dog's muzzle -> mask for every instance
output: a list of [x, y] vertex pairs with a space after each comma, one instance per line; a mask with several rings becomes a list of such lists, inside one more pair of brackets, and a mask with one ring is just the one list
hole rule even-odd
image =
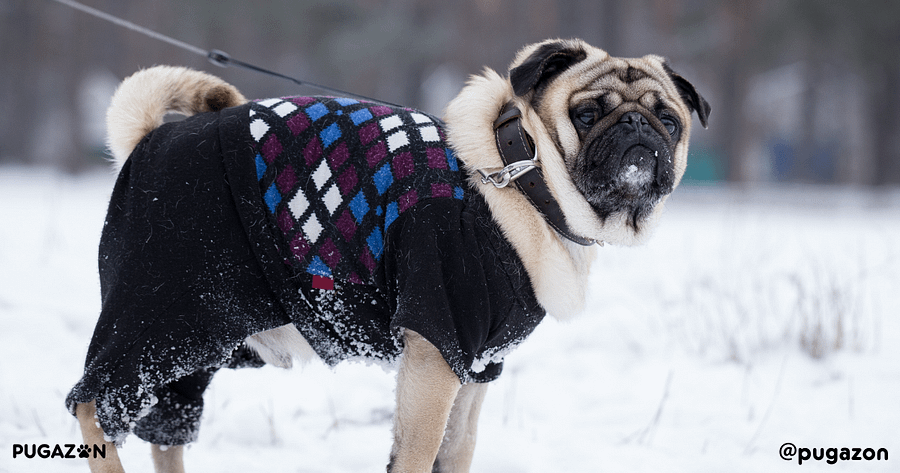
[[645, 115], [637, 111], [624, 113], [616, 126], [622, 128], [616, 133], [620, 139], [616, 143], [618, 148], [612, 156], [621, 156], [618, 178], [622, 185], [638, 190], [642, 187], [655, 184], [661, 192], [670, 192], [674, 184], [674, 168], [671, 157], [671, 142], [665, 138], [669, 135], [663, 126], [662, 134]]
[[663, 123], [651, 112], [638, 104], [628, 103], [622, 105], [612, 113], [604, 117], [595, 128], [595, 132], [587, 141], [587, 146], [582, 150], [581, 173], [590, 177], [590, 182], [599, 183], [604, 187], [621, 185], [634, 191], [653, 189], [664, 194], [670, 192], [674, 185], [674, 164], [673, 160], [674, 144]]
[[600, 120], [587, 137], [577, 159], [573, 161], [570, 172], [576, 185], [600, 217], [605, 218], [613, 213], [624, 211], [634, 216], [636, 225], [655, 206], [657, 202], [674, 189], [675, 181], [674, 158], [675, 137], [671, 136], [665, 126], [653, 113], [636, 103], [626, 103]]

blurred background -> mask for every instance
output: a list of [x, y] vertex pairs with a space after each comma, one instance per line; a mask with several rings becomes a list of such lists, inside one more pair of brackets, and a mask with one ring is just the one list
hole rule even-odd
[[[883, 186], [900, 184], [900, 2], [893, 0], [860, 0], [845, 2], [759, 0], [738, 2], [710, 0], [446, 0], [303, 0], [256, 2], [232, 0], [82, 0], [85, 4], [199, 47], [226, 51], [234, 58], [305, 80], [424, 109], [438, 115], [470, 75], [487, 66], [503, 72], [521, 45], [551, 37], [579, 37], [618, 56], [662, 55], [708, 99], [712, 106], [709, 131], [695, 127], [686, 181], [699, 184], [728, 182], [751, 186], [758, 183], [789, 182]], [[0, 0], [0, 104], [0, 163], [48, 167], [76, 174], [103, 164], [104, 112], [116, 83], [138, 69], [158, 64], [182, 65], [210, 71], [237, 85], [249, 98], [320, 92], [241, 69], [221, 69], [198, 56], [98, 19], [50, 0]]]
[[[564, 324], [548, 320], [514, 353], [485, 401], [473, 471], [745, 471], [797, 473], [797, 465], [778, 458], [778, 447], [789, 440], [801, 447], [884, 447], [900, 453], [900, 366], [900, 88], [900, 0], [333, 0], [80, 0], [85, 4], [204, 49], [222, 49], [236, 59], [305, 80], [439, 113], [469, 77], [487, 67], [503, 72], [522, 45], [552, 37], [579, 37], [618, 56], [664, 55], [713, 105], [708, 131], [694, 124], [686, 182], [670, 199], [657, 235], [639, 249], [609, 245], [597, 253], [584, 315]], [[247, 70], [218, 68], [205, 59], [50, 0], [0, 0], [0, 325], [0, 445], [72, 443], [78, 429], [63, 405], [65, 394], [78, 377], [100, 305], [96, 250], [114, 178], [104, 161], [105, 111], [117, 83], [138, 69], [159, 64], [183, 65], [220, 75], [252, 98], [321, 93]], [[302, 464], [342, 473], [383, 470], [390, 447], [394, 376], [375, 367], [344, 363], [335, 372], [313, 362], [299, 372], [270, 369], [219, 372], [207, 394], [201, 439], [185, 460], [199, 471], [288, 471]], [[13, 460], [16, 472], [87, 471], [81, 462]], [[131, 439], [121, 452], [126, 468], [148, 467], [145, 444]], [[834, 467], [834, 471], [898, 472], [896, 460]]]

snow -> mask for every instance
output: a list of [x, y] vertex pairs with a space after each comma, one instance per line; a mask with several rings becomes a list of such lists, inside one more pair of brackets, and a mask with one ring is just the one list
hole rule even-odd
[[[621, 174], [620, 181], [621, 181], [632, 188], [639, 188], [647, 184], [652, 181], [652, 172], [648, 169], [639, 169], [637, 165], [631, 163]], [[645, 160], [642, 156], [641, 161]]]
[[[648, 245], [634, 248], [602, 247], [592, 275], [586, 314], [565, 325], [549, 318], [508, 357], [502, 377], [487, 391], [472, 472], [692, 472], [899, 471], [900, 463], [900, 321], [895, 315], [900, 303], [900, 205], [896, 195], [849, 189], [769, 188], [753, 191], [682, 188], [669, 201], [661, 225]], [[11, 458], [12, 444], [81, 444], [80, 432], [62, 400], [79, 375], [99, 308], [96, 248], [114, 176], [98, 173], [73, 178], [22, 168], [0, 168], [0, 439], [7, 453], [0, 456], [0, 472], [88, 471], [84, 460]], [[208, 392], [200, 439], [186, 450], [187, 471], [383, 472], [390, 448], [394, 374], [362, 363], [345, 363], [332, 370], [314, 361], [291, 371], [271, 367], [219, 372]], [[786, 441], [805, 448], [888, 448], [888, 461], [783, 461], [778, 450]], [[150, 472], [149, 446], [131, 436], [119, 452], [128, 472]]]

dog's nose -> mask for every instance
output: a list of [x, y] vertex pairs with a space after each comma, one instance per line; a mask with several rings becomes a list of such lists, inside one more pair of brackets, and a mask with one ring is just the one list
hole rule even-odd
[[650, 132], [652, 128], [649, 121], [641, 113], [634, 111], [625, 113], [620, 119], [619, 122], [630, 126], [637, 132]]

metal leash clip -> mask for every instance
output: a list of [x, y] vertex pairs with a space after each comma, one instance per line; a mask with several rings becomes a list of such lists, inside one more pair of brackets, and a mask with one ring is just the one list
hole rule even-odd
[[492, 183], [496, 188], [503, 188], [520, 177], [527, 172], [539, 167], [539, 165], [536, 159], [531, 159], [515, 162], [506, 166], [499, 170], [492, 172], [486, 172], [486, 170], [479, 169], [478, 171], [482, 176], [481, 182], [484, 184]]

